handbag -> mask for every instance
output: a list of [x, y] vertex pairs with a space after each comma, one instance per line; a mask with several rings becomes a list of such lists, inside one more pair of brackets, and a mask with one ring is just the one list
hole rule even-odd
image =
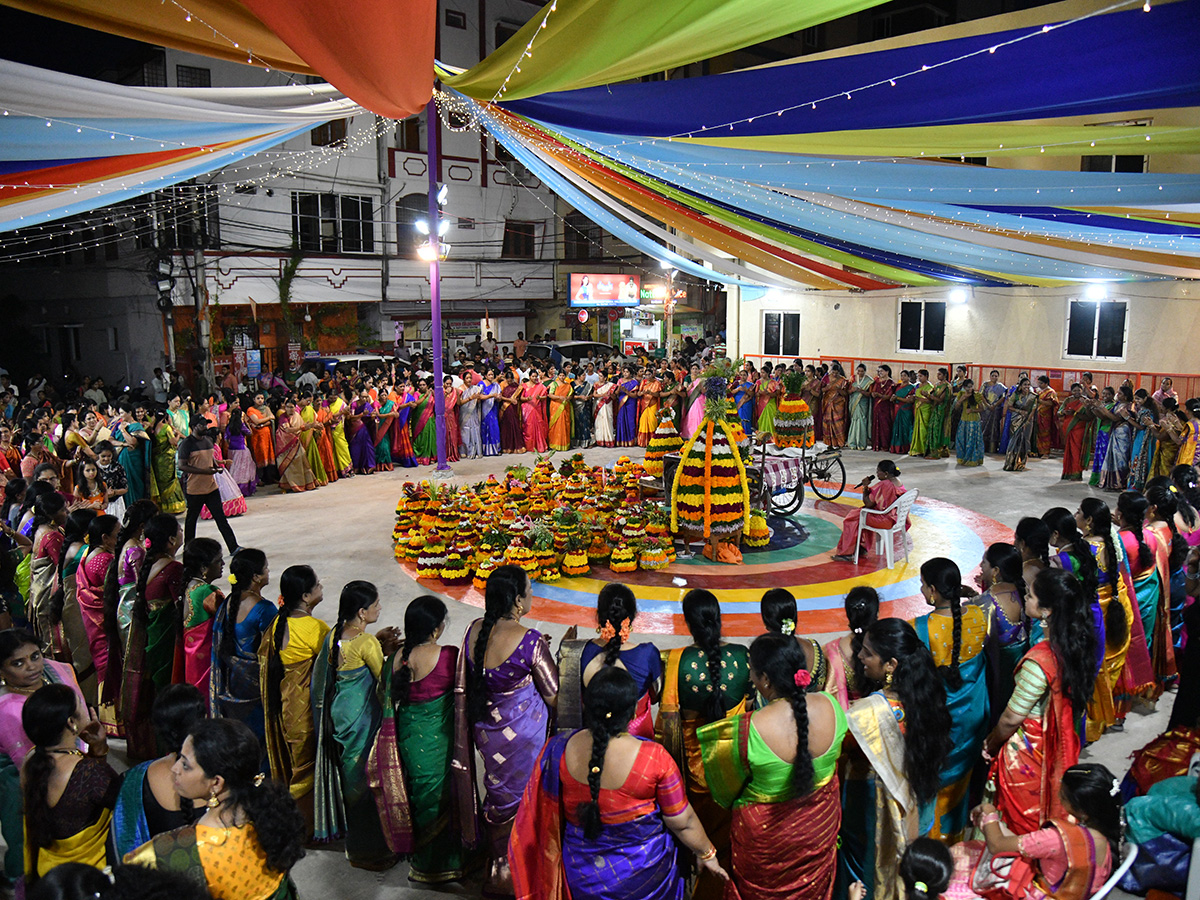
[[1016, 853], [1006, 853], [994, 854], [985, 846], [972, 874], [971, 887], [975, 893], [990, 900], [1009, 900], [1026, 897], [1034, 879], [1035, 871], [1029, 860]]
[[1120, 880], [1119, 889], [1128, 893], [1144, 896], [1152, 889], [1159, 889], [1179, 894], [1186, 888], [1192, 852], [1192, 845], [1169, 833], [1165, 833], [1139, 845], [1137, 858], [1132, 866]]

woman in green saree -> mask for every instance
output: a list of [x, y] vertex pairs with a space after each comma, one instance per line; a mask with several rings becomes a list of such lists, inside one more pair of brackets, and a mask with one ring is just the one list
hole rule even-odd
[[458, 880], [463, 876], [465, 857], [452, 790], [450, 773], [455, 744], [454, 683], [458, 649], [437, 644], [446, 626], [447, 608], [440, 599], [426, 594], [412, 600], [405, 613], [404, 644], [388, 661], [380, 689], [384, 718], [368, 763], [369, 776], [388, 846], [396, 853], [411, 855], [409, 881], [434, 884]]
[[318, 841], [332, 841], [344, 835], [346, 856], [354, 867], [378, 871], [392, 867], [398, 856], [387, 845], [368, 781], [367, 760], [383, 717], [377, 691], [384, 664], [384, 652], [377, 636], [366, 633], [367, 626], [378, 620], [381, 609], [377, 586], [365, 581], [351, 581], [341, 591], [337, 624], [327, 637], [315, 663], [311, 685], [317, 741], [314, 838]]
[[950, 442], [950, 414], [953, 398], [949, 378], [949, 371], [943, 367], [939, 367], [936, 376], [936, 383], [929, 395], [929, 420], [925, 443], [925, 458], [930, 459], [948, 458]]
[[185, 511], [186, 503], [176, 472], [175, 462], [176, 450], [179, 440], [165, 410], [159, 409], [154, 412], [150, 432], [151, 438], [150, 463], [150, 496], [162, 512], [178, 515]]
[[293, 900], [298, 895], [288, 872], [303, 855], [304, 821], [285, 787], [259, 773], [261, 748], [257, 738], [242, 723], [226, 719], [204, 719], [194, 725], [172, 769], [176, 791], [183, 800], [205, 801], [206, 811], [195, 824], [160, 834], [126, 856], [124, 862], [183, 874], [208, 891], [213, 900]]
[[850, 425], [847, 444], [848, 449], [867, 450], [871, 447], [870, 434], [872, 411], [872, 402], [869, 392], [874, 381], [867, 375], [866, 365], [859, 364], [856, 369], [856, 380], [852, 382], [849, 401], [850, 411]]
[[421, 379], [416, 385], [418, 400], [411, 417], [412, 425], [412, 439], [415, 455], [420, 465], [427, 465], [437, 459], [437, 449], [434, 399], [430, 379]]
[[914, 392], [913, 423], [909, 456], [924, 456], [934, 440], [931, 429], [934, 401], [933, 395], [934, 388], [928, 379], [928, 370], [922, 369], [917, 371], [918, 381]]

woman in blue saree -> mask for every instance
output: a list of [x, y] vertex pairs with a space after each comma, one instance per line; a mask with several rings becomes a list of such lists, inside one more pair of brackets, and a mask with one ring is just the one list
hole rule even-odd
[[259, 647], [264, 633], [268, 632], [278, 612], [275, 604], [263, 598], [262, 591], [269, 582], [269, 570], [266, 556], [261, 550], [241, 547], [229, 561], [231, 589], [228, 599], [218, 607], [214, 617], [210, 701], [214, 715], [235, 719], [249, 727], [263, 745], [265, 758], [265, 720], [260, 684]]
[[959, 567], [947, 558], [934, 558], [921, 565], [921, 591], [933, 611], [914, 620], [914, 627], [923, 644], [929, 647], [943, 679], [946, 695], [946, 707], [951, 717], [951, 749], [941, 766], [934, 825], [928, 836], [951, 843], [961, 840], [967, 825], [970, 806], [969, 790], [975, 765], [980, 761], [982, 745], [989, 728], [989, 698], [987, 686], [985, 645], [988, 633], [988, 615], [978, 606], [961, 604], [964, 594]]
[[716, 850], [688, 801], [680, 772], [670, 754], [659, 744], [632, 736], [627, 731], [641, 692], [628, 672], [612, 665], [599, 671], [587, 685], [584, 710], [586, 729], [553, 737], [541, 752], [524, 794], [510, 840], [509, 857], [517, 900], [549, 900], [569, 894], [572, 900], [614, 900], [636, 896], [640, 900], [683, 900], [685, 887], [676, 852], [676, 839], [694, 853], [699, 867], [728, 881], [728, 875], [716, 861]]
[[151, 437], [135, 415], [142, 414], [141, 408], [126, 402], [120, 405], [120, 417], [112, 429], [112, 441], [119, 449], [117, 460], [125, 471], [128, 489], [125, 498], [127, 506], [139, 500], [149, 498], [150, 494], [148, 479], [151, 462]]
[[495, 372], [489, 368], [485, 374], [480, 393], [481, 423], [481, 442], [484, 456], [499, 456], [501, 451], [499, 413], [498, 400], [500, 393], [500, 388], [495, 379]]
[[1118, 398], [1110, 414], [1112, 421], [1107, 447], [1100, 465], [1099, 485], [1102, 490], [1111, 491], [1123, 491], [1128, 480], [1132, 453], [1132, 437], [1133, 393], [1129, 385], [1122, 385], [1119, 390]]
[[754, 402], [756, 387], [750, 372], [746, 370], [739, 378], [734, 390], [734, 407], [743, 427], [745, 434], [751, 437], [754, 433]]
[[1136, 491], [1142, 490], [1149, 476], [1152, 461], [1155, 455], [1157, 440], [1152, 428], [1159, 420], [1159, 407], [1143, 388], [1135, 393], [1133, 420], [1134, 435], [1132, 441], [1128, 480], [1125, 489]]
[[639, 382], [631, 366], [626, 372], [626, 378], [618, 383], [618, 391], [617, 408], [615, 416], [615, 431], [616, 445], [620, 447], [632, 447], [637, 443], [638, 421], [638, 397]]
[[312, 677], [313, 716], [317, 734], [317, 752], [314, 838], [327, 843], [344, 836], [346, 856], [353, 867], [379, 871], [392, 867], [399, 857], [387, 846], [368, 777], [367, 761], [382, 720], [382, 710], [376, 691], [385, 661], [379, 638], [366, 632], [367, 626], [378, 620], [381, 610], [377, 586], [365, 581], [351, 581], [341, 591], [337, 624], [330, 632], [316, 660]]

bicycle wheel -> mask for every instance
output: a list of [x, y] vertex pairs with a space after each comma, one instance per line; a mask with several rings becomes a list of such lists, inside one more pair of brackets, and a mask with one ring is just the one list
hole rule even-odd
[[792, 489], [784, 490], [772, 497], [772, 511], [780, 515], [789, 516], [798, 511], [803, 506], [805, 490], [803, 480]]
[[836, 500], [845, 490], [845, 470], [844, 465], [840, 457], [818, 458], [813, 459], [809, 469], [809, 481], [815, 494], [819, 497], [826, 500]]

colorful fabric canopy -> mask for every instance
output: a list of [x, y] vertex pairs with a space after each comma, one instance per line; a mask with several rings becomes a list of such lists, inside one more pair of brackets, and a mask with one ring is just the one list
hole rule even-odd
[[121, 86], [0, 61], [0, 148], [0, 230], [10, 230], [101, 207], [211, 172], [289, 139], [331, 119], [366, 113], [362, 108], [328, 85], [222, 89], [170, 89]]

